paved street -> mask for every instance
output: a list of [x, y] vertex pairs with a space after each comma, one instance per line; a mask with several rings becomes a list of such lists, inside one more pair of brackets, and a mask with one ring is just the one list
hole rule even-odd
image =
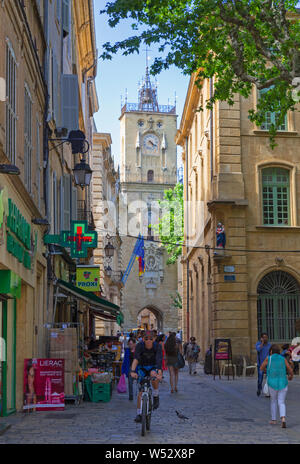
[[[161, 388], [161, 407], [153, 415], [151, 431], [144, 439], [140, 435], [140, 426], [133, 422], [136, 412], [135, 402], [129, 402], [127, 395], [120, 395], [114, 390], [111, 403], [84, 403], [79, 406], [68, 405], [64, 412], [33, 413], [28, 415], [20, 414], [0, 420], [0, 428], [2, 423], [11, 424], [10, 428], [0, 436], [0, 444], [61, 444], [90, 443], [137, 444], [141, 443], [152, 444], [164, 444], [181, 443], [185, 444], [226, 443], [234, 444], [239, 443], [251, 444], [258, 443], [300, 443], [300, 405], [299, 401], [300, 377], [296, 377], [289, 385], [287, 404], [287, 429], [269, 425], [269, 398], [256, 397], [256, 378], [239, 378], [233, 381], [226, 378], [213, 380], [212, 376], [205, 376], [199, 366], [197, 375], [190, 377], [186, 368], [180, 372], [179, 393], [171, 395], [166, 381]], [[177, 417], [175, 410], [182, 412], [190, 419], [184, 422]]]

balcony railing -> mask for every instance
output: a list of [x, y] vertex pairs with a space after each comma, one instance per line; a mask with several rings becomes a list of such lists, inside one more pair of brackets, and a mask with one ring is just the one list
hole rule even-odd
[[125, 173], [121, 178], [121, 182], [138, 183], [156, 184], [160, 184], [175, 185], [177, 182], [177, 174], [175, 173], [174, 175], [168, 174], [157, 176], [154, 173], [153, 180], [149, 181], [148, 178], [147, 174], [143, 175], [138, 173], [134, 174], [129, 172], [130, 173]]
[[88, 210], [87, 208], [86, 201], [82, 200], [78, 200], [77, 205], [77, 219], [80, 221], [87, 221], [89, 229], [95, 230], [96, 227], [94, 221], [92, 211]]
[[126, 103], [123, 107], [121, 111], [123, 115], [126, 112], [140, 112], [138, 111], [145, 112], [151, 112], [169, 114], [176, 114], [176, 107], [172, 105], [158, 105], [158, 109], [151, 107], [153, 106], [148, 104], [146, 108], [145, 105], [141, 107], [138, 103]]

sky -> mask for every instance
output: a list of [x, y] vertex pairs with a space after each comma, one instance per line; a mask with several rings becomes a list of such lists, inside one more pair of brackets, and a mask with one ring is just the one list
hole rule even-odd
[[[98, 132], [110, 133], [112, 137], [112, 153], [117, 165], [119, 161], [120, 143], [119, 130], [120, 132], [119, 119], [121, 112], [121, 94], [125, 103], [125, 94], [127, 88], [127, 97], [129, 103], [138, 103], [138, 83], [145, 74], [146, 60], [146, 56], [145, 47], [143, 47], [139, 54], [124, 56], [120, 53], [114, 55], [112, 60], [103, 61], [100, 59], [98, 63], [98, 72], [96, 80], [96, 84], [100, 108], [98, 113], [94, 116]], [[189, 81], [189, 77], [183, 75], [179, 69], [173, 67], [169, 70], [163, 72], [157, 76], [158, 84], [158, 96], [159, 104], [165, 105], [169, 104], [173, 105], [175, 100], [175, 91], [177, 95], [178, 128], [179, 127]], [[113, 29], [108, 26], [108, 17], [99, 13], [105, 6], [107, 0], [94, 0], [96, 36], [99, 57], [103, 50], [102, 45], [106, 42], [115, 42], [126, 38], [134, 34], [128, 21], [122, 22]], [[153, 62], [157, 52], [157, 48], [152, 46], [149, 52], [149, 64], [150, 66]]]

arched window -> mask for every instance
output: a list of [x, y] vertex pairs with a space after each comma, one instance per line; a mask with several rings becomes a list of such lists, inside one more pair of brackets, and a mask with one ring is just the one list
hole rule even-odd
[[263, 224], [265, 225], [290, 226], [290, 180], [289, 171], [286, 169], [275, 167], [262, 169], [262, 194]]
[[296, 335], [295, 321], [300, 317], [299, 307], [300, 289], [299, 284], [295, 278], [289, 274], [283, 271], [273, 271], [263, 277], [259, 283], [257, 291], [258, 295], [257, 307], [258, 329], [258, 337], [263, 332], [267, 333], [271, 341], [282, 342], [290, 342]]
[[149, 170], [147, 174], [147, 181], [149, 182], [153, 182], [154, 180], [154, 172], [153, 170]]

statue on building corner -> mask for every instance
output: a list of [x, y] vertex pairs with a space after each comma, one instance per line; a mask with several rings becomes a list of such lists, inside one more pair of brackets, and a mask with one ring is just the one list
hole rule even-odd
[[220, 221], [217, 225], [216, 232], [216, 247], [221, 249], [225, 249], [226, 241], [225, 227], [224, 226]]

